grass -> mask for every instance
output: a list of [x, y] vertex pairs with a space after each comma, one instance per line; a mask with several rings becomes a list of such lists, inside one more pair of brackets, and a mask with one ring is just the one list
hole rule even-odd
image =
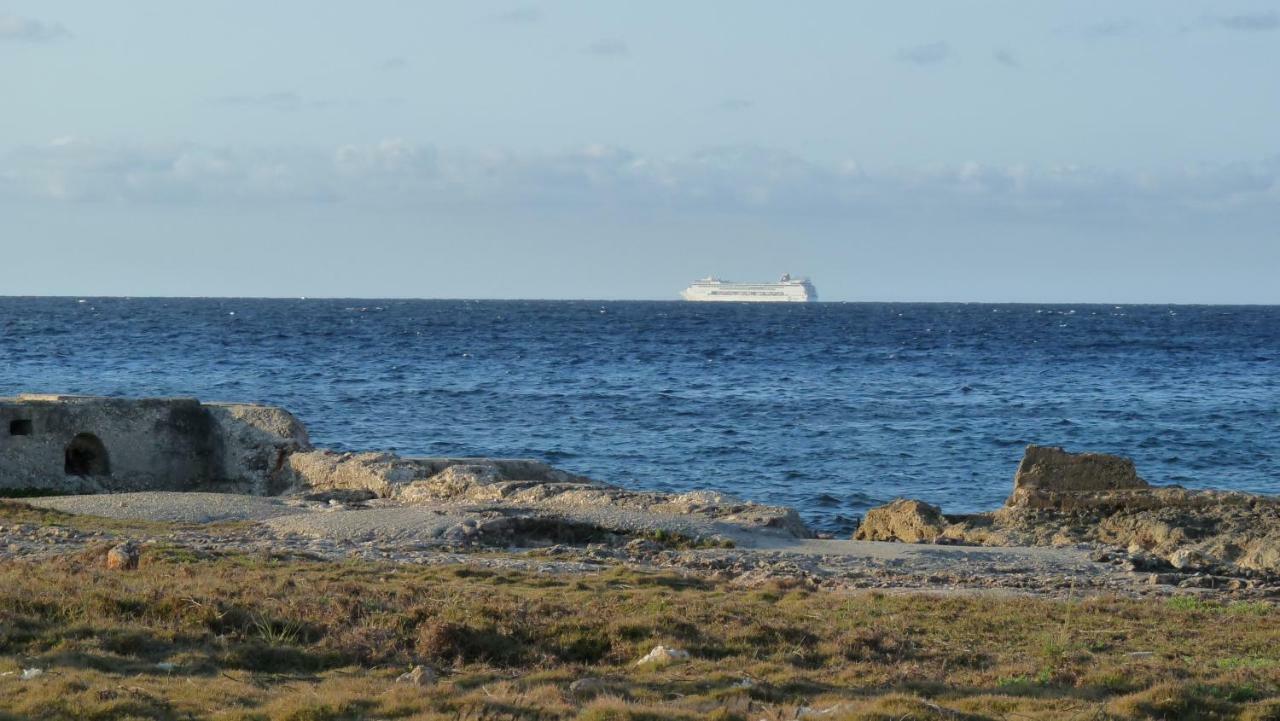
[[208, 532], [213, 531], [231, 531], [241, 528], [249, 528], [252, 524], [240, 521], [228, 521], [206, 524], [164, 522], [75, 515], [56, 510], [33, 506], [11, 498], [0, 498], [0, 525], [14, 525], [19, 524], [66, 528], [83, 533], [137, 534], [162, 534], [185, 530]]
[[[1280, 719], [1280, 613], [1272, 604], [1137, 600], [1107, 597], [1049, 599], [1025, 597], [823, 592], [783, 587], [743, 590], [700, 579], [616, 569], [582, 577], [459, 566], [437, 567], [199, 555], [149, 546], [135, 572], [106, 572], [102, 547], [46, 560], [0, 562], [0, 675], [0, 719], [182, 719], [327, 721], [345, 719], [792, 719], [805, 708], [824, 711], [823, 719]], [[691, 660], [662, 668], [636, 668], [633, 662], [658, 644], [686, 649]], [[433, 687], [411, 687], [394, 680], [415, 664], [432, 665], [442, 677]], [[586, 676], [602, 679], [605, 691], [594, 699], [574, 694], [569, 684]], [[24, 668], [43, 668], [43, 675], [23, 682], [17, 673]], [[96, 523], [75, 517], [51, 516], [59, 524]], [[16, 522], [8, 509], [0, 508], [0, 523]]]
[[58, 496], [69, 495], [65, 492], [45, 489], [15, 488], [0, 487], [0, 498], [15, 499], [30, 498], [53, 497]]

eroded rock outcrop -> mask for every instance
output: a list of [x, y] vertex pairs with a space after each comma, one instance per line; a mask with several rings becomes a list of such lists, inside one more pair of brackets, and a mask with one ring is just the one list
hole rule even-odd
[[594, 523], [608, 530], [629, 531], [645, 527], [658, 517], [707, 519], [738, 527], [774, 530], [794, 537], [809, 537], [813, 535], [793, 509], [752, 503], [719, 493], [702, 491], [676, 494], [634, 491], [605, 484], [527, 459], [447, 458], [407, 458], [388, 453], [340, 453], [316, 450], [289, 455], [288, 466], [296, 488], [311, 494], [363, 492], [398, 504], [464, 507], [473, 512], [533, 513], [575, 524]]
[[518, 491], [534, 489], [535, 494], [586, 486], [604, 487], [584, 477], [574, 475], [541, 462], [527, 459], [451, 458], [411, 458], [384, 452], [339, 453], [327, 449], [291, 454], [287, 462], [295, 484], [315, 490], [367, 490], [379, 497], [411, 501], [444, 500], [491, 500], [510, 496]]
[[853, 537], [858, 540], [879, 541], [897, 541], [909, 543], [934, 543], [941, 537], [950, 524], [943, 516], [938, 507], [916, 500], [898, 499], [886, 505], [872, 509], [866, 515]]
[[203, 406], [212, 419], [219, 439], [217, 464], [225, 478], [248, 485], [248, 492], [257, 495], [275, 495], [287, 490], [291, 480], [286, 470], [286, 461], [293, 454], [307, 451], [312, 448], [308, 434], [302, 423], [289, 412], [279, 407], [253, 404], [204, 403]]
[[[869, 511], [857, 538], [872, 540], [906, 540], [895, 531], [901, 525], [908, 536], [912, 524], [924, 524], [924, 538], [935, 530], [931, 524], [942, 518], [942, 530], [926, 541], [996, 546], [1023, 545], [1063, 546], [1084, 543], [1112, 546], [1183, 571], [1223, 571], [1238, 573], [1280, 574], [1280, 498], [1235, 492], [1207, 490], [1195, 491], [1175, 486], [1152, 486], [1139, 477], [1131, 459], [1097, 453], [1070, 453], [1060, 448], [1029, 446], [1015, 476], [1013, 492], [1003, 507], [989, 513], [947, 518], [924, 511], [914, 518], [903, 500]], [[898, 524], [883, 531], [890, 522]]]
[[1149, 489], [1149, 485], [1139, 477], [1132, 460], [1114, 455], [1094, 453], [1068, 453], [1062, 448], [1031, 445], [1027, 449], [1015, 475], [1013, 492], [1005, 506], [1033, 509], [1071, 510], [1078, 507], [1089, 507], [1093, 504], [1113, 497], [1116, 492]]

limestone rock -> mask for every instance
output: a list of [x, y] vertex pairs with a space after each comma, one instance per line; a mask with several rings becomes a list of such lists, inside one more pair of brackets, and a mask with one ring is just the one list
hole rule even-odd
[[636, 662], [635, 667], [644, 666], [661, 667], [689, 659], [690, 653], [681, 649], [673, 648], [657, 645], [650, 652]]
[[1132, 571], [1194, 570], [1217, 573], [1260, 573], [1280, 576], [1280, 498], [1229, 491], [1191, 490], [1175, 486], [1151, 486], [1139, 477], [1131, 460], [1115, 456], [1087, 453], [1069, 453], [1059, 448], [1030, 446], [1016, 474], [1014, 491], [1005, 506], [993, 512], [963, 517], [947, 528], [943, 538], [951, 542], [985, 545], [1070, 545], [1076, 543], [1094, 543], [1127, 550]]
[[1006, 506], [1068, 510], [1081, 502], [1076, 494], [1092, 494], [1100, 492], [1143, 490], [1149, 488], [1148, 484], [1138, 476], [1133, 460], [1113, 455], [1090, 453], [1070, 453], [1061, 448], [1029, 445], [1015, 475], [1013, 492]]
[[369, 491], [379, 497], [390, 497], [396, 485], [411, 481], [415, 476], [416, 470], [413, 464], [393, 454], [381, 452], [343, 453], [328, 450], [314, 450], [290, 454], [286, 461], [295, 485], [314, 491]]
[[214, 422], [221, 441], [218, 454], [223, 476], [229, 481], [247, 485], [250, 492], [256, 495], [276, 495], [287, 489], [290, 479], [287, 472], [286, 461], [289, 454], [312, 449], [306, 428], [291, 413], [279, 407], [247, 404], [227, 404], [209, 403], [204, 405]]
[[1168, 563], [1176, 569], [1181, 570], [1193, 570], [1205, 564], [1205, 558], [1198, 550], [1188, 547], [1182, 547], [1170, 553], [1167, 558]]
[[112, 547], [106, 555], [106, 569], [111, 570], [134, 570], [138, 568], [140, 557], [139, 547], [131, 541]]
[[315, 492], [341, 489], [370, 491], [382, 498], [392, 498], [409, 503], [444, 501], [485, 501], [507, 499], [522, 491], [538, 496], [591, 484], [590, 480], [561, 471], [541, 462], [523, 459], [486, 459], [410, 458], [384, 452], [342, 453], [326, 450], [290, 454], [288, 463], [295, 485]]
[[432, 668], [416, 665], [410, 671], [398, 676], [395, 683], [417, 686], [429, 686], [435, 684], [437, 680], [437, 674]]
[[898, 541], [910, 543], [932, 543], [943, 537], [949, 524], [938, 507], [918, 500], [898, 499], [886, 505], [869, 510], [854, 535], [855, 540], [878, 541]]
[[[308, 498], [318, 498], [338, 492], [366, 491], [397, 504], [467, 507], [472, 513], [479, 509], [555, 518], [584, 516], [604, 530], [622, 533], [634, 532], [643, 521], [628, 523], [627, 518], [643, 518], [693, 516], [757, 530], [768, 529], [787, 536], [806, 538], [814, 535], [793, 509], [746, 502], [721, 493], [699, 492], [679, 494], [633, 491], [596, 482], [532, 460], [476, 458], [462, 459], [401, 457], [388, 453], [340, 453], [318, 450], [290, 454], [287, 461], [297, 489], [307, 491]], [[474, 536], [459, 527], [447, 535], [457, 540]]]
[[[847, 704], [836, 704], [829, 707], [819, 709], [803, 706], [797, 709], [795, 715], [796, 718], [806, 718], [832, 716], [840, 714], [847, 708]], [[908, 718], [912, 717], [908, 714]]]
[[480, 493], [479, 491], [496, 483], [501, 479], [497, 468], [491, 464], [471, 463], [460, 463], [449, 467], [424, 480], [414, 481], [395, 489], [394, 494], [396, 498], [408, 503], [420, 503], [432, 501], [461, 499], [478, 500], [490, 500], [492, 496], [501, 494]]
[[1274, 573], [1280, 573], [1280, 530], [1273, 529], [1265, 535], [1252, 538], [1239, 547], [1241, 554], [1235, 561], [1240, 567], [1252, 570]]

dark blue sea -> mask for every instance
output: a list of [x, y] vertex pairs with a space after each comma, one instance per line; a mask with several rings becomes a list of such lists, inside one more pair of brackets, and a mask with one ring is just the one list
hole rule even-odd
[[1280, 493], [1280, 307], [926, 304], [695, 304], [660, 302], [0, 298], [0, 396], [27, 391], [135, 396], [169, 395], [278, 404], [297, 413], [318, 445], [347, 449], [391, 449], [403, 454], [528, 456], [627, 487], [665, 490], [711, 488], [766, 502], [793, 505], [819, 528], [843, 533], [869, 507], [899, 496], [920, 497], [956, 512], [988, 509], [1004, 501], [1023, 447], [1030, 442], [1130, 455], [1149, 481]]

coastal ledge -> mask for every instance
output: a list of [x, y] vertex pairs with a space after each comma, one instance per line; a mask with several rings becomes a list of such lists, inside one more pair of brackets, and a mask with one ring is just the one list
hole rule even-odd
[[[125, 398], [28, 394], [0, 400], [0, 495], [32, 497], [135, 492], [214, 492], [287, 498], [301, 508], [419, 508], [433, 511], [418, 522], [417, 532], [426, 539], [509, 540], [522, 532], [581, 537], [603, 533], [637, 536], [667, 535], [706, 545], [731, 545], [744, 534], [770, 534], [790, 538], [810, 538], [815, 536], [793, 509], [752, 503], [711, 491], [670, 494], [626, 490], [563, 471], [536, 460], [480, 458], [410, 458], [384, 452], [340, 452], [312, 447], [305, 427], [289, 412], [269, 405], [204, 403], [192, 398]], [[312, 533], [335, 524], [316, 521]], [[309, 531], [297, 518], [298, 531]]]
[[1118, 456], [1093, 453], [1070, 453], [1061, 448], [1030, 445], [1015, 474], [1013, 491], [1003, 507], [988, 513], [950, 516], [926, 502], [901, 499], [869, 511], [854, 536], [859, 540], [991, 546], [1098, 546], [1097, 559], [1126, 564], [1133, 569], [1197, 575], [1182, 582], [1213, 583], [1216, 575], [1267, 577], [1280, 576], [1280, 498], [1230, 491], [1186, 489], [1178, 486], [1153, 486], [1140, 477], [1132, 460]]
[[1009, 503], [994, 513], [951, 517], [925, 502], [901, 500], [869, 512], [853, 539], [818, 538], [791, 508], [765, 505], [706, 491], [671, 494], [622, 489], [527, 459], [411, 458], [383, 452], [340, 452], [313, 447], [303, 425], [285, 410], [265, 405], [202, 403], [194, 399], [139, 399], [28, 395], [0, 400], [0, 496], [24, 497], [28, 512], [6, 502], [11, 520], [59, 512], [155, 525], [137, 538], [106, 529], [82, 534], [56, 516], [47, 517], [54, 527], [13, 520], [0, 558], [36, 559], [62, 555], [107, 539], [137, 541], [145, 551], [149, 543], [328, 560], [355, 558], [413, 564], [478, 563], [507, 568], [594, 572], [611, 565], [680, 571], [748, 587], [785, 583], [810, 588], [927, 588], [948, 592], [997, 590], [1055, 595], [1086, 591], [1135, 595], [1201, 592], [1252, 598], [1280, 597], [1276, 500], [1247, 494], [1150, 487], [1127, 459], [1032, 446], [1019, 469]]
[[1280, 707], [1272, 652], [1280, 635], [1280, 583], [1256, 576], [1150, 572], [1110, 563], [1100, 545], [1059, 534], [1064, 518], [1116, 515], [1118, 508], [1166, 508], [1169, 489], [1150, 489], [1123, 458], [1029, 448], [1007, 510], [961, 518], [914, 500], [869, 513], [859, 534], [925, 543], [815, 538], [792, 511], [708, 493], [662, 494], [629, 492], [529, 460], [405, 458], [385, 453], [342, 453], [312, 448], [300, 423], [282, 409], [194, 401], [44, 398], [0, 400], [0, 488], [31, 495], [22, 502], [0, 499], [1, 717], [301, 719], [493, 717], [577, 719], [895, 719], [1114, 718], [1275, 718]]

